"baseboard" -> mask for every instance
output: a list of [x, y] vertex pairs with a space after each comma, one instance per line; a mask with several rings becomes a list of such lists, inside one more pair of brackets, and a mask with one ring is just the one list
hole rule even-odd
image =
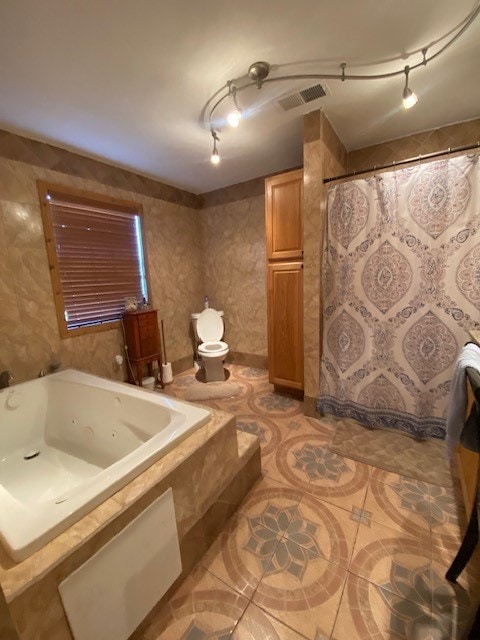
[[180, 374], [189, 369], [193, 367], [193, 355], [188, 355], [180, 359], [172, 362], [172, 371], [174, 376]]
[[227, 357], [227, 362], [238, 365], [261, 369], [268, 369], [268, 360], [267, 356], [252, 354], [244, 353], [242, 352], [230, 351]]
[[[267, 356], [230, 351], [226, 359], [227, 363], [260, 369], [268, 369], [268, 360]], [[192, 368], [193, 366], [193, 354], [172, 362], [172, 371], [174, 376], [178, 375]]]

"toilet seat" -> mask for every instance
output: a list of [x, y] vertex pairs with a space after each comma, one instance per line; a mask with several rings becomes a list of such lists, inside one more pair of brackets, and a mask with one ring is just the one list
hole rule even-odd
[[198, 346], [198, 352], [204, 357], [218, 357], [224, 355], [228, 352], [228, 344], [222, 341], [216, 340], [214, 341], [208, 341], [204, 342]]

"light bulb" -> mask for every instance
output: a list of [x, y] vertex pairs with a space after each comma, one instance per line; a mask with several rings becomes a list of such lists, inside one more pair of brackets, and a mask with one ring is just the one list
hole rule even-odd
[[239, 109], [235, 108], [227, 117], [227, 121], [231, 127], [238, 127], [239, 124], [241, 119], [241, 113]]
[[213, 154], [212, 152], [211, 160], [212, 164], [217, 165], [220, 163], [220, 157], [217, 150], [214, 150]]
[[418, 98], [414, 92], [408, 87], [405, 87], [403, 94], [403, 106], [405, 109], [409, 109], [413, 107], [418, 102]]

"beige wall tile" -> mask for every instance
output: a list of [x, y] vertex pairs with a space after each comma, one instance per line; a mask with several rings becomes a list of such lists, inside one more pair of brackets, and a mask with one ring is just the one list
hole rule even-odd
[[[225, 313], [225, 339], [232, 351], [261, 355], [267, 355], [266, 284], [265, 215], [265, 205], [264, 194], [221, 205], [206, 208], [200, 212], [200, 223], [202, 236], [204, 293], [209, 296], [211, 307], [218, 309], [223, 309]], [[203, 306], [203, 296], [192, 310], [200, 311]]]
[[7, 368], [11, 370], [17, 381], [35, 376], [54, 359], [60, 358], [64, 366], [79, 368], [98, 375], [122, 379], [126, 377], [125, 370], [116, 370], [113, 365], [113, 356], [123, 352], [123, 337], [119, 329], [65, 339], [61, 339], [59, 335], [36, 183], [40, 179], [119, 198], [132, 199], [143, 205], [146, 248], [150, 278], [150, 296], [152, 304], [159, 312], [159, 320], [164, 319], [168, 359], [178, 360], [192, 353], [189, 331], [189, 318], [191, 311], [199, 305], [203, 295], [201, 263], [200, 227], [197, 210], [118, 188], [90, 179], [66, 174], [22, 162], [0, 158], [0, 238], [2, 278], [0, 284], [0, 295], [2, 307], [0, 322], [0, 369]]
[[346, 171], [347, 152], [324, 113], [318, 110], [305, 116], [304, 121], [304, 326], [304, 388], [306, 397], [317, 397], [319, 389], [319, 372], [321, 353], [321, 261], [326, 213], [326, 188], [323, 182], [324, 178]]
[[389, 141], [362, 149], [350, 151], [348, 155], [348, 171], [351, 172], [402, 160], [421, 155], [440, 151], [459, 146], [474, 144], [480, 139], [480, 118], [469, 121], [455, 124]]
[[[261, 178], [202, 196], [206, 207], [198, 212], [199, 204], [184, 193], [159, 183], [158, 192], [152, 181], [94, 161], [10, 134], [0, 133], [0, 180], [0, 264], [3, 276], [0, 283], [0, 368], [11, 368], [18, 380], [34, 376], [57, 355], [64, 364], [109, 377], [124, 378], [126, 372], [113, 369], [113, 355], [123, 353], [121, 333], [118, 329], [64, 340], [59, 337], [44, 241], [36, 183], [39, 179], [140, 202], [144, 209], [144, 222], [150, 279], [150, 299], [164, 322], [168, 360], [174, 361], [191, 357], [192, 349], [189, 333], [190, 312], [202, 310], [204, 294], [210, 295], [211, 306], [225, 310], [226, 339], [232, 351], [266, 357], [267, 346], [264, 198]], [[305, 394], [312, 397], [318, 394], [318, 371], [321, 354], [321, 259], [326, 189], [321, 180], [347, 171], [347, 153], [325, 114], [318, 111], [306, 115], [304, 121], [305, 309]], [[348, 156], [348, 171], [473, 142], [480, 138], [480, 118], [350, 152]], [[62, 166], [62, 172], [50, 168]]]

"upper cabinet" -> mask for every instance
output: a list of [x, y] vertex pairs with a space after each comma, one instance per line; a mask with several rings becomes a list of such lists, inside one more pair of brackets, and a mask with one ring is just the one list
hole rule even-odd
[[303, 170], [301, 169], [266, 179], [266, 220], [267, 260], [303, 260], [303, 217], [302, 213], [303, 201]]

